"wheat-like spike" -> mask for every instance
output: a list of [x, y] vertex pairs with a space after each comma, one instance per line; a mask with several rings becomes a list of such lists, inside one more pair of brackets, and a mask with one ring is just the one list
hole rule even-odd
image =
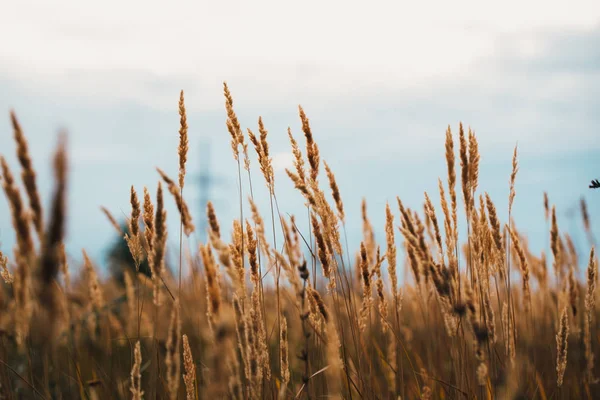
[[292, 134], [291, 130], [288, 126], [288, 135], [292, 148], [292, 152], [294, 156], [294, 164], [298, 178], [306, 185], [305, 166], [304, 159], [301, 151], [298, 144], [294, 138]]
[[280, 220], [282, 225], [282, 229], [284, 237], [284, 242], [285, 244], [284, 249], [289, 261], [290, 265], [296, 266], [300, 264], [299, 258], [299, 251], [301, 254], [302, 250], [298, 251], [298, 247], [299, 243], [296, 242], [294, 233], [295, 231], [295, 226], [291, 227], [283, 216]]
[[248, 242], [247, 251], [249, 255], [249, 262], [251, 274], [251, 280], [257, 285], [260, 278], [257, 256], [257, 242], [252, 228], [249, 222], [250, 221], [246, 221], [246, 233]]
[[399, 197], [397, 197], [397, 201], [400, 213], [401, 213], [402, 221], [403, 225], [405, 228], [412, 236], [417, 237], [417, 231], [413, 223], [413, 218], [412, 218], [410, 210], [407, 210], [404, 206], [402, 202]]
[[323, 270], [323, 275], [330, 281], [330, 285], [333, 287], [334, 277], [331, 273], [331, 254], [328, 247], [325, 242], [324, 237], [324, 230], [326, 229], [321, 229], [321, 226], [314, 212], [311, 216], [311, 220], [313, 231], [315, 238], [318, 250], [318, 256], [322, 266]]
[[305, 163], [300, 149], [291, 132], [291, 130], [288, 126], [288, 135], [291, 144], [294, 157], [294, 165], [296, 172], [295, 173], [286, 168], [286, 172], [294, 184], [296, 189], [300, 191], [310, 205], [316, 208], [317, 206], [315, 199], [309, 188], [309, 184], [307, 180], [305, 169]]
[[248, 380], [251, 381], [251, 390], [257, 394], [260, 390], [257, 386], [257, 382], [262, 376], [262, 370], [260, 362], [260, 356], [257, 343], [260, 339], [261, 334], [260, 333], [262, 323], [260, 319], [261, 312], [259, 287], [254, 285], [251, 297], [251, 305], [249, 313], [247, 317], [246, 340], [247, 347], [246, 352], [247, 363], [246, 375]]
[[210, 230], [219, 238], [221, 237], [220, 228], [213, 205], [211, 201], [207, 201], [207, 217], [209, 224]]
[[181, 194], [181, 190], [173, 180], [166, 175], [166, 173], [159, 168], [156, 168], [158, 172], [166, 184], [169, 191], [175, 199], [182, 220], [184, 232], [188, 237], [195, 229], [195, 228], [192, 222], [191, 214], [188, 207]]
[[506, 225], [511, 237], [512, 243], [516, 251], [520, 261], [523, 283], [523, 287], [524, 301], [525, 309], [529, 311], [531, 302], [531, 294], [529, 282], [529, 265], [526, 254], [520, 242], [519, 237], [515, 231], [514, 226], [511, 230], [508, 225]]
[[148, 254], [151, 254], [154, 232], [154, 208], [149, 190], [144, 186], [143, 218], [145, 229], [144, 234], [148, 247]]
[[216, 262], [215, 262], [210, 245], [208, 244], [204, 246], [200, 245], [200, 250], [204, 267], [206, 274], [206, 281], [207, 301], [208, 305], [207, 314], [209, 319], [214, 325], [214, 318], [218, 317], [221, 304], [221, 291], [219, 279]]
[[579, 260], [576, 248], [572, 238], [567, 232], [563, 235], [566, 242], [567, 251], [568, 249], [569, 264], [574, 267], [576, 271], [579, 271]]
[[597, 276], [597, 266], [594, 247], [591, 247], [587, 273], [587, 290], [585, 300], [585, 309], [586, 313], [584, 323], [584, 343], [587, 375], [588, 381], [592, 383], [596, 382], [596, 379], [593, 374], [594, 366], [594, 354], [592, 348], [592, 330], [593, 314], [595, 310], [595, 292]]
[[590, 235], [591, 233], [591, 226], [590, 219], [587, 207], [587, 204], [583, 196], [580, 200], [580, 207], [582, 219], [584, 226], [585, 231]]
[[134, 350], [134, 363], [132, 367], [130, 381], [131, 379], [131, 386], [130, 390], [132, 394], [132, 400], [142, 400], [144, 393], [141, 388], [141, 373], [142, 359], [140, 342], [139, 339], [136, 343]]
[[512, 209], [512, 207], [516, 193], [515, 188], [515, 183], [516, 177], [518, 170], [517, 147], [518, 146], [515, 146], [513, 154], [512, 163], [512, 170], [510, 178], [510, 183], [509, 206], [509, 214]]
[[88, 285], [90, 296], [91, 303], [96, 310], [102, 309], [105, 305], [104, 296], [100, 287], [97, 274], [91, 260], [87, 254], [85, 250], [82, 250], [84, 261], [84, 270], [87, 275]]
[[363, 292], [362, 307], [360, 313], [359, 325], [362, 332], [365, 330], [367, 325], [367, 321], [369, 318], [369, 313], [372, 301], [371, 276], [369, 269], [369, 263], [367, 253], [367, 249], [364, 242], [361, 242], [360, 255], [360, 268], [362, 280]]
[[547, 256], [545, 251], [542, 251], [539, 261], [538, 266], [538, 268], [532, 270], [536, 275], [537, 273], [536, 277], [540, 283], [541, 286], [544, 290], [547, 286]]
[[462, 188], [467, 216], [468, 219], [470, 217], [471, 205], [471, 198], [470, 181], [469, 177], [471, 176], [470, 169], [468, 154], [468, 147], [462, 123], [462, 121], [459, 126], [459, 152], [460, 156], [461, 176]]
[[259, 245], [262, 251], [269, 260], [271, 259], [271, 250], [268, 242], [266, 238], [266, 234], [264, 221], [254, 201], [249, 197], [249, 202], [251, 207], [252, 219], [255, 225], [256, 229], [256, 235], [258, 239]]
[[223, 83], [226, 110], [227, 114], [227, 127], [232, 139], [231, 140], [231, 145], [235, 161], [239, 160], [239, 145], [243, 143], [243, 136], [241, 126], [235, 113], [233, 109], [233, 100], [230, 92], [226, 82]]
[[24, 257], [28, 257], [33, 254], [34, 249], [33, 240], [31, 236], [27, 213], [21, 198], [20, 191], [14, 180], [12, 173], [4, 157], [0, 156], [0, 162], [2, 169], [2, 185], [10, 205], [13, 225], [17, 234], [17, 240], [18, 250]]
[[337, 211], [338, 215], [343, 224], [345, 221], [345, 216], [343, 204], [337, 183], [335, 177], [328, 164], [324, 160], [324, 164], [332, 193], [332, 198], [333, 196], [336, 206]]
[[[22, 249], [22, 239], [17, 235], [17, 244], [14, 249], [14, 253], [16, 268], [13, 284], [13, 293], [15, 305], [14, 312], [16, 341], [18, 348], [21, 352], [25, 350], [25, 339], [29, 332], [31, 319], [34, 309], [36, 299], [33, 295], [33, 290], [36, 282], [32, 279], [33, 269], [34, 254], [30, 253], [25, 253]], [[23, 219], [20, 224], [29, 230], [29, 224]]]
[[130, 203], [132, 208], [131, 217], [129, 223], [129, 227], [131, 235], [135, 237], [139, 234], [139, 220], [141, 213], [141, 207], [134, 187], [132, 184], [130, 195]]
[[500, 261], [498, 264], [501, 277], [503, 279], [505, 273], [506, 273], [504, 264], [505, 256], [500, 226], [500, 222], [497, 214], [495, 206], [492, 201], [488, 193], [486, 191], [485, 195], [488, 214], [492, 231], [492, 237], [493, 237], [496, 250], [496, 254]]
[[401, 215], [402, 226], [399, 229], [405, 239], [407, 246], [407, 252], [416, 282], [418, 285], [421, 281], [422, 270], [421, 269], [421, 262], [423, 262], [426, 267], [428, 261], [425, 254], [423, 254], [419, 240], [420, 235], [415, 227], [410, 211], [405, 208], [399, 197], [396, 197]]
[[166, 364], [166, 377], [169, 396], [170, 400], [176, 400], [181, 377], [180, 346], [181, 348], [181, 324], [179, 299], [175, 299], [171, 313], [171, 318], [168, 331], [168, 335], [166, 345], [165, 366]]
[[123, 233], [120, 226], [116, 219], [112, 214], [106, 207], [102, 206], [100, 208], [101, 210], [107, 218], [113, 227], [117, 232], [119, 236], [123, 236]]
[[307, 290], [309, 297], [314, 303], [316, 305], [316, 309], [319, 313], [323, 320], [323, 321], [328, 322], [330, 318], [329, 311], [320, 293], [316, 290], [308, 286]]
[[54, 170], [56, 185], [50, 211], [51, 211], [49, 225], [43, 241], [43, 248], [41, 260], [41, 277], [44, 285], [51, 285], [52, 281], [56, 278], [60, 268], [60, 263], [59, 256], [60, 248], [65, 232], [66, 209], [67, 169], [68, 168], [65, 137], [62, 135], [57, 150], [54, 157]]
[[449, 193], [451, 201], [451, 206], [453, 226], [453, 232], [455, 237], [457, 237], [457, 206], [456, 183], [456, 175], [455, 158], [454, 147], [451, 130], [449, 124], [446, 133], [445, 152], [448, 174], [448, 185]]
[[312, 191], [316, 203], [315, 210], [318, 214], [320, 218], [325, 241], [329, 251], [332, 255], [336, 253], [341, 254], [342, 252], [339, 230], [338, 229], [338, 220], [332, 207], [326, 199], [324, 191], [318, 186], [318, 182], [314, 180], [310, 181]]
[[[238, 282], [238, 273], [237, 271], [241, 262], [242, 257], [241, 250], [241, 240], [236, 241], [236, 234], [234, 231], [233, 236], [234, 244], [229, 244], [217, 237], [210, 230], [209, 235], [210, 243], [217, 253], [219, 262], [221, 263], [230, 278], [232, 283], [235, 285], [236, 291], [240, 290]], [[238, 240], [239, 238], [239, 232], [238, 234]]]
[[10, 116], [14, 134], [14, 138], [17, 145], [17, 156], [22, 168], [22, 178], [29, 200], [30, 207], [32, 212], [33, 222], [36, 231], [41, 239], [43, 232], [43, 212], [39, 193], [36, 182], [36, 175], [29, 152], [28, 142], [18, 121], [15, 113], [11, 109]]
[[485, 320], [487, 324], [487, 328], [489, 335], [489, 339], [491, 343], [496, 343], [496, 333], [495, 318], [493, 308], [491, 302], [490, 296], [490, 292], [486, 291], [484, 294], [484, 306], [483, 310], [485, 314]]
[[16, 184], [10, 169], [4, 157], [0, 156], [0, 162], [2, 169], [2, 185], [10, 206], [12, 221], [13, 226], [16, 232], [16, 237], [17, 243], [14, 254], [17, 265], [16, 276], [14, 282], [14, 293], [16, 306], [15, 315], [15, 329], [17, 345], [21, 351], [25, 351], [25, 337], [29, 334], [30, 319], [33, 311], [32, 304], [31, 292], [32, 278], [31, 280], [32, 268], [31, 263], [35, 254], [34, 249], [33, 240], [31, 236], [29, 220], [22, 201], [19, 189]]
[[185, 333], [182, 338], [183, 340], [183, 354], [184, 368], [186, 372], [183, 376], [184, 382], [186, 389], [186, 400], [196, 400], [196, 390], [195, 386], [196, 376], [195, 366], [191, 350], [189, 343], [188, 337]]
[[510, 313], [509, 314], [507, 302], [505, 300], [502, 307], [502, 323], [505, 334], [505, 351], [511, 362], [511, 364], [514, 363], [515, 355], [516, 357], [515, 342], [516, 341], [515, 334], [516, 330], [514, 328], [514, 314]]
[[257, 154], [260, 168], [268, 188], [271, 194], [274, 194], [274, 175], [272, 165], [272, 161], [269, 156], [268, 151], [268, 143], [266, 140], [267, 132], [262, 122], [262, 118], [259, 118], [259, 128], [261, 135], [260, 139], [253, 133], [251, 129], [247, 129], [250, 141], [254, 146]]
[[[480, 202], [480, 218], [479, 225], [481, 232], [481, 237], [480, 239], [482, 247], [481, 254], [484, 273], [484, 280], [489, 283], [489, 276], [496, 274], [499, 268], [493, 261], [496, 256], [496, 250], [491, 226], [488, 219], [486, 203], [484, 195], [480, 194], [479, 198]], [[534, 269], [534, 275], [535, 273], [535, 267]]]
[[316, 201], [313, 195], [309, 190], [307, 185], [305, 180], [304, 182], [299, 176], [288, 169], [284, 170], [290, 178], [294, 184], [296, 189], [298, 189], [303, 195], [311, 207], [317, 207]]
[[441, 234], [439, 227], [438, 222], [433, 205], [427, 193], [425, 191], [425, 206], [426, 214], [429, 219], [432, 223], [434, 228], [435, 238], [438, 249], [440, 260], [442, 263], [444, 259], [443, 254], [443, 248]]
[[256, 151], [259, 158], [259, 163], [262, 156], [263, 152], [262, 148], [262, 144], [259, 139], [253, 132], [250, 128], [247, 128], [247, 130], [250, 141], [254, 146]]
[[401, 232], [405, 240], [405, 245], [409, 261], [410, 266], [413, 272], [414, 278], [418, 286], [421, 282], [421, 278], [422, 274], [420, 259], [420, 253], [418, 249], [418, 239], [413, 235], [405, 228], [400, 228], [400, 232]]
[[162, 186], [159, 180], [157, 191], [156, 210], [154, 222], [154, 226], [155, 230], [153, 239], [152, 254], [149, 260], [150, 267], [153, 275], [154, 289], [154, 302], [157, 306], [161, 304], [160, 291], [160, 287], [164, 274], [164, 259], [166, 248], [167, 233], [166, 218], [166, 210], [164, 210], [164, 206]]
[[469, 128], [468, 132], [469, 140], [469, 179], [471, 192], [471, 200], [474, 201], [474, 195], [478, 186], [479, 167], [480, 157], [477, 138], [474, 132]]
[[143, 252], [143, 244], [139, 230], [139, 220], [141, 213], [141, 207], [133, 185], [131, 187], [130, 203], [132, 208], [131, 217], [129, 220], [129, 231], [131, 236], [125, 234], [125, 239], [136, 265], [136, 270], [139, 270], [139, 266], [143, 260], [144, 257]]
[[310, 168], [310, 176], [313, 181], [316, 181], [319, 171], [319, 161], [320, 159], [318, 146], [314, 140], [312, 132], [309, 121], [302, 107], [298, 106], [300, 116], [302, 124], [302, 130], [305, 136], [306, 140], [306, 144], [307, 158], [309, 162]]
[[259, 117], [258, 124], [259, 128], [261, 149], [260, 168], [267, 183], [267, 185], [272, 194], [274, 193], [274, 171], [272, 165], [272, 160], [270, 156], [269, 149], [269, 145], [267, 139], [268, 132], [265, 127], [263, 122], [262, 117]]
[[424, 202], [423, 207], [424, 215], [423, 213], [424, 222], [424, 226], [427, 234], [427, 238], [435, 243], [437, 243], [435, 237], [434, 229], [433, 224], [428, 214], [426, 205]]
[[380, 248], [378, 245], [376, 256], [376, 261], [375, 265], [373, 269], [373, 273], [377, 276], [376, 284], [376, 288], [378, 299], [378, 305], [381, 323], [382, 332], [386, 333], [388, 329], [388, 324], [387, 320], [388, 314], [388, 306], [384, 291], [383, 278], [381, 270], [381, 265], [386, 258], [380, 256]]
[[20, 352], [24, 352], [25, 348], [26, 338], [29, 334], [30, 330], [31, 318], [33, 313], [34, 299], [31, 292], [32, 287], [31, 270], [27, 258], [23, 256], [17, 251], [15, 253], [17, 268], [13, 283], [15, 303], [14, 320], [15, 318], [15, 333], [17, 346]]
[[[270, 359], [267, 338], [267, 331], [264, 324], [264, 316], [257, 300], [255, 304], [258, 310], [256, 314], [257, 319], [256, 322], [256, 335], [257, 339], [256, 344], [256, 351], [259, 356], [258, 360], [260, 364], [261, 374], [265, 379], [270, 380], [271, 378]], [[259, 288], [255, 286], [254, 288], [256, 293], [255, 295], [258, 299], [259, 293]]]
[[239, 220], [234, 220], [233, 227], [233, 238], [232, 243], [230, 246], [230, 250], [234, 267], [234, 282], [242, 300], [244, 302], [245, 294], [245, 272], [243, 262], [243, 255], [244, 249], [242, 245], [243, 228]]
[[398, 282], [396, 270], [397, 266], [397, 253], [393, 223], [394, 219], [389, 203], [386, 203], [386, 237], [387, 247], [386, 256], [388, 263], [388, 272], [390, 279], [392, 294], [395, 301], [397, 303], [398, 289]]
[[429, 268], [426, 267], [433, 262], [431, 255], [430, 249], [426, 241], [425, 234], [425, 228], [419, 217], [418, 213], [414, 212], [413, 217], [416, 228], [416, 237], [418, 240], [418, 244], [419, 256], [421, 261], [422, 267], [422, 272], [426, 282], [429, 278]]
[[287, 320], [284, 315], [280, 320], [280, 366], [281, 371], [282, 387], [286, 387], [290, 380], [289, 352], [288, 337], [288, 331]]
[[579, 299], [579, 289], [578, 284], [575, 278], [574, 268], [572, 264], [569, 269], [568, 280], [568, 286], [569, 300], [574, 319], [577, 315]]
[[375, 256], [376, 246], [374, 231], [373, 227], [369, 219], [367, 211], [367, 205], [366, 200], [367, 199], [363, 198], [361, 204], [361, 212], [363, 228], [363, 237], [367, 252], [367, 259], [370, 264]]
[[555, 206], [552, 206], [551, 217], [551, 248], [554, 260], [553, 263], [554, 268], [557, 278], [560, 274], [559, 275], [562, 260], [561, 258], [562, 256], [559, 241], [559, 232], [556, 215], [556, 210]]
[[39, 273], [40, 281], [38, 300], [48, 313], [49, 324], [48, 329], [50, 338], [56, 334], [57, 322], [61, 320], [63, 310], [61, 309], [62, 303], [59, 299], [58, 287], [54, 284], [60, 270], [61, 260], [60, 253], [65, 233], [67, 205], [66, 197], [67, 181], [67, 168], [68, 168], [65, 137], [61, 135], [58, 147], [54, 157], [55, 188], [50, 209], [50, 219], [42, 241], [42, 248]]
[[550, 213], [549, 200], [547, 192], [544, 192], [543, 196], [544, 212], [545, 218], [547, 221], [550, 217]]
[[561, 387], [563, 383], [563, 379], [567, 364], [568, 341], [569, 329], [569, 325], [568, 312], [567, 307], [564, 307], [561, 314], [559, 327], [558, 332], [556, 336], [557, 348], [557, 360], [556, 364], [557, 378], [557, 386]]
[[457, 265], [454, 261], [455, 256], [454, 249], [454, 232], [452, 227], [453, 222], [446, 198], [442, 181], [438, 178], [438, 187], [440, 195], [442, 209], [444, 216], [444, 229], [445, 233], [446, 255], [448, 261], [448, 265], [453, 269], [451, 269], [453, 280], [458, 281], [458, 270], [453, 267]]
[[342, 254], [342, 249], [340, 237], [340, 233], [338, 227], [338, 221], [333, 210], [330, 205], [326, 200], [324, 192], [318, 186], [318, 182], [311, 180], [312, 190], [315, 196], [316, 204], [315, 210], [320, 217], [324, 238], [328, 248], [329, 254], [334, 255], [335, 253]]
[[179, 186], [182, 190], [184, 187], [184, 180], [186, 172], [187, 153], [189, 148], [188, 139], [188, 129], [185, 105], [184, 100], [184, 91], [180, 90], [179, 108], [180, 121], [178, 155], [179, 157]]
[[0, 267], [2, 270], [0, 273], [2, 277], [6, 284], [12, 284], [14, 280], [14, 278], [8, 269], [7, 264], [8, 266], [8, 258], [0, 250]]

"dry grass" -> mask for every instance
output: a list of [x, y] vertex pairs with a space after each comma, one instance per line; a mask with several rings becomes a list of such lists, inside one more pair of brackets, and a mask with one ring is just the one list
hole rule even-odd
[[[0, 253], [3, 282], [0, 297], [0, 391], [2, 398], [169, 399], [263, 398], [470, 399], [550, 399], [591, 398], [600, 390], [594, 354], [600, 349], [596, 283], [598, 276], [590, 218], [584, 201], [581, 206], [590, 257], [578, 257], [569, 235], [559, 229], [555, 210], [545, 193], [541, 210], [549, 224], [546, 240], [551, 244], [554, 279], [550, 279], [545, 254], [532, 254], [510, 215], [515, 200], [518, 167], [517, 148], [513, 153], [509, 192], [509, 221], [501, 221], [493, 199], [485, 192], [480, 193], [479, 166], [482, 158], [475, 133], [460, 126], [457, 135], [447, 128], [444, 147], [447, 179], [438, 181], [440, 211], [434, 193], [424, 193], [423, 215], [397, 199], [397, 210], [386, 203], [385, 214], [385, 242], [376, 243], [365, 200], [362, 205], [363, 241], [354, 252], [341, 246], [347, 213], [332, 169], [323, 161], [325, 172], [320, 170], [321, 153], [304, 109], [298, 109], [306, 146], [306, 158], [288, 129], [295, 162], [288, 174], [306, 204], [309, 232], [298, 231], [296, 218], [280, 212], [265, 125], [259, 117], [257, 135], [247, 129], [270, 197], [270, 215], [262, 217], [251, 193], [240, 192], [240, 216], [233, 224], [229, 241], [212, 204], [208, 203], [209, 240], [183, 258], [183, 232], [188, 236], [195, 230], [183, 193], [188, 144], [188, 127], [182, 90], [179, 101], [180, 116], [178, 182], [158, 168], [160, 179], [155, 200], [145, 186], [142, 206], [133, 185], [130, 192], [131, 213], [125, 234], [106, 208], [110, 222], [129, 245], [135, 264], [122, 283], [112, 279], [101, 281], [86, 251], [81, 275], [69, 277], [63, 237], [68, 177], [66, 141], [60, 140], [54, 161], [55, 189], [50, 208], [42, 210], [27, 141], [14, 113], [11, 117], [28, 205], [21, 199], [21, 190], [6, 160], [2, 156], [2, 183], [10, 208], [17, 243], [13, 254]], [[229, 88], [224, 84], [228, 131], [242, 189], [241, 147], [251, 189], [250, 154]], [[180, 257], [175, 273], [164, 263], [168, 236], [161, 181], [165, 184], [178, 206]], [[457, 157], [466, 219], [458, 221]], [[398, 286], [398, 267], [412, 272], [412, 278]], [[137, 272], [143, 260], [149, 260], [151, 279]], [[467, 240], [459, 242], [459, 230], [467, 233]], [[252, 219], [244, 219], [244, 208], [248, 208]], [[325, 186], [318, 179], [323, 172], [327, 178]]]

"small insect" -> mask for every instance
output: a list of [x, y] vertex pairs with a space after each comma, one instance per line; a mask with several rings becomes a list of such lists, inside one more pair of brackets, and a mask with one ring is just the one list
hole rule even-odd
[[596, 179], [594, 180], [592, 180], [590, 186], [589, 184], [589, 188], [593, 189], [597, 189], [600, 188], [600, 180]]

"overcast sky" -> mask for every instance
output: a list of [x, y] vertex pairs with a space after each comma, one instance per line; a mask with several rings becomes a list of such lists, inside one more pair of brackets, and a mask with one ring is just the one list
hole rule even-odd
[[[0, 92], [0, 151], [17, 171], [8, 111], [14, 107], [29, 140], [46, 203], [52, 182], [48, 167], [59, 129], [68, 130], [71, 162], [68, 249], [77, 259], [81, 248], [86, 248], [100, 264], [114, 233], [98, 209], [103, 204], [120, 218], [129, 212], [128, 191], [132, 183], [140, 193], [145, 185], [155, 192], [158, 166], [176, 177], [178, 132], [177, 103], [180, 89], [185, 90], [190, 130], [189, 181], [185, 195], [199, 221], [198, 187], [192, 182], [209, 148], [211, 171], [221, 179], [212, 194], [222, 226], [229, 226], [238, 213], [237, 169], [230, 152], [222, 92], [222, 81], [228, 81], [243, 128], [255, 128], [260, 114], [266, 123], [277, 165], [276, 188], [281, 212], [304, 215], [301, 196], [293, 190], [283, 169], [289, 162], [288, 126], [302, 140], [296, 106], [301, 103], [310, 118], [322, 156], [336, 173], [348, 214], [348, 237], [352, 254], [360, 242], [360, 200], [366, 197], [379, 240], [383, 239], [384, 206], [398, 195], [410, 206], [420, 210], [424, 191], [428, 191], [438, 206], [437, 177], [445, 177], [444, 134], [448, 123], [456, 133], [460, 120], [476, 132], [482, 153], [480, 189], [490, 193], [501, 209], [506, 209], [512, 149], [519, 142], [520, 164], [514, 213], [519, 228], [530, 236], [530, 245], [538, 252], [546, 247], [547, 234], [541, 202], [544, 189], [558, 208], [560, 228], [570, 229], [582, 253], [589, 251], [578, 216], [568, 217], [582, 196], [587, 200], [594, 227], [600, 219], [600, 193], [586, 188], [591, 178], [600, 178], [600, 4], [596, 1], [506, 1], [492, 5], [479, 1], [432, 2], [276, 1], [171, 2], [106, 0], [93, 6], [64, 0], [52, 2], [22, 1], [4, 5], [0, 18]], [[0, 202], [0, 247], [9, 254], [14, 242], [6, 200]], [[254, 174], [254, 189], [264, 215], [268, 215], [267, 194], [260, 175]], [[176, 208], [168, 199], [171, 239], [177, 235]]]

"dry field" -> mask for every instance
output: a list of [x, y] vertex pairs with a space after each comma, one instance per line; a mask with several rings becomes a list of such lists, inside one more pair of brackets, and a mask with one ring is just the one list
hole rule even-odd
[[[228, 132], [239, 181], [270, 194], [270, 213], [261, 215], [251, 192], [239, 194], [240, 219], [223, 224], [210, 203], [206, 211], [209, 222], [208, 242], [191, 249], [186, 245], [196, 226], [184, 199], [188, 133], [183, 91], [179, 103], [180, 124], [178, 177], [157, 169], [158, 191], [131, 186], [131, 211], [126, 232], [112, 220], [131, 253], [132, 265], [123, 265], [122, 279], [100, 280], [97, 268], [83, 250], [83, 266], [70, 266], [81, 273], [70, 277], [64, 243], [69, 172], [67, 139], [61, 135], [54, 157], [54, 187], [50, 204], [42, 206], [28, 144], [15, 114], [11, 113], [20, 172], [1, 158], [2, 185], [11, 213], [16, 243], [13, 251], [0, 254], [2, 277], [0, 296], [0, 399], [276, 399], [582, 399], [598, 397], [600, 372], [593, 357], [600, 351], [596, 281], [598, 264], [585, 203], [580, 204], [586, 232], [587, 254], [577, 254], [569, 235], [557, 224], [555, 207], [544, 198], [549, 254], [531, 254], [526, 239], [510, 216], [513, 203], [519, 199], [513, 185], [518, 177], [518, 159], [516, 147], [510, 180], [508, 221], [500, 221], [494, 202], [477, 179], [480, 159], [476, 135], [461, 125], [454, 132], [448, 127], [444, 148], [440, 142], [439, 153], [445, 155], [447, 171], [440, 171], [439, 192], [424, 194], [422, 210], [411, 210], [400, 199], [375, 212], [386, 214], [385, 241], [376, 242], [366, 203], [362, 202], [363, 239], [359, 249], [346, 248], [345, 209], [333, 172], [323, 160], [304, 109], [298, 108], [303, 133], [288, 133], [295, 161], [288, 174], [305, 203], [310, 230], [298, 230], [295, 218], [279, 211], [266, 127], [259, 118], [257, 131], [240, 127], [228, 87], [224, 85]], [[165, 204], [168, 200], [177, 203], [179, 231], [167, 232]], [[166, 241], [180, 243], [175, 263], [166, 264]], [[260, 168], [264, 182], [251, 182], [250, 168]], [[409, 280], [399, 285], [399, 271], [408, 271]]]

